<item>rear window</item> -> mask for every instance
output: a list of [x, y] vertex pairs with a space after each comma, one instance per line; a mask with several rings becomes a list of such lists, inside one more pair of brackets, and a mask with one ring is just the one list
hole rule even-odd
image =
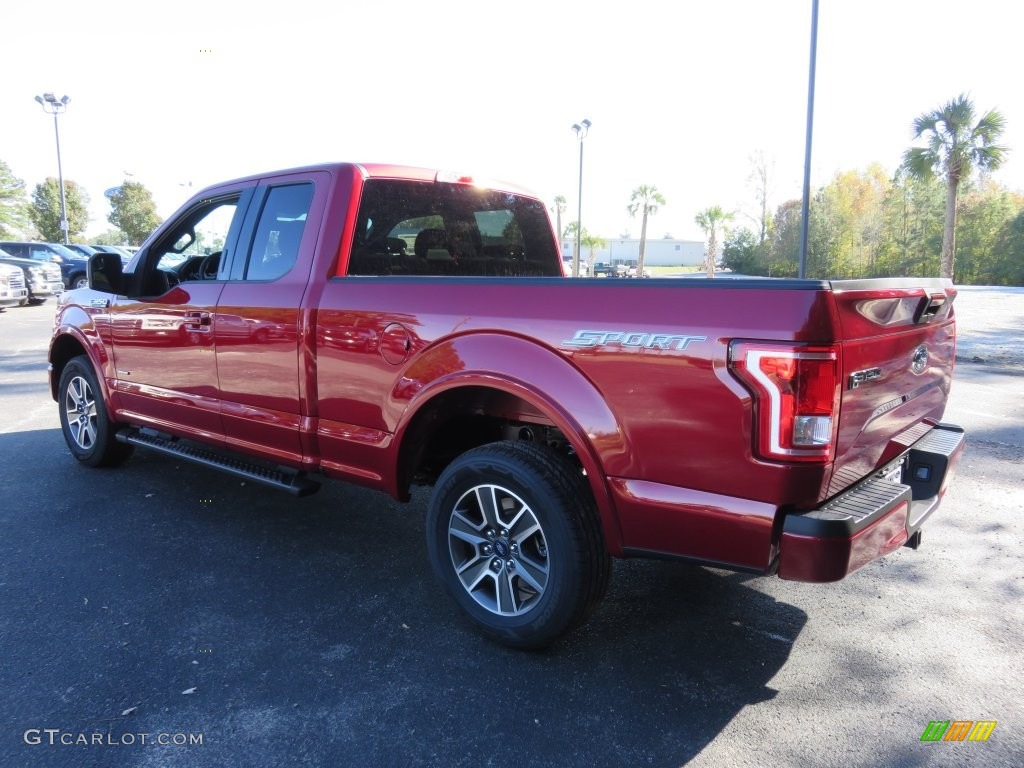
[[535, 199], [463, 185], [393, 180], [369, 180], [365, 185], [360, 206], [348, 274], [358, 276], [410, 275], [440, 276], [558, 276], [562, 274], [548, 218], [542, 203]]

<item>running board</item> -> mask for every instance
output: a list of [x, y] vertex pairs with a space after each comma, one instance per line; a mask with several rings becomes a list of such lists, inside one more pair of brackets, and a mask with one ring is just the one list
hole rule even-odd
[[212, 449], [182, 442], [175, 438], [167, 438], [150, 430], [128, 429], [116, 433], [116, 439], [124, 443], [143, 447], [219, 470], [282, 490], [297, 496], [306, 496], [316, 492], [321, 487], [318, 483], [307, 478], [304, 473], [281, 467], [275, 468], [268, 467], [252, 462], [224, 455]]

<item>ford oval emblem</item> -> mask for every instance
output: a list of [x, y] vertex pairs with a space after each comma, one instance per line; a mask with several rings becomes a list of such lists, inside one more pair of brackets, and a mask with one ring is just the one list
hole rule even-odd
[[922, 374], [926, 369], [928, 362], [928, 351], [926, 345], [921, 345], [914, 350], [911, 367], [912, 372], [916, 375]]

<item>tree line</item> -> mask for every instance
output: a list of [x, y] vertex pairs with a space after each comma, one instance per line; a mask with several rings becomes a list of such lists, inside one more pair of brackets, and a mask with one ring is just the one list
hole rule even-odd
[[[830, 279], [901, 276], [936, 276], [942, 273], [943, 243], [946, 219], [947, 183], [941, 178], [918, 179], [902, 169], [890, 176], [880, 165], [874, 165], [865, 170], [841, 172], [811, 196], [806, 277]], [[1024, 285], [1024, 197], [984, 177], [961, 185], [957, 202], [955, 283], [965, 284]], [[721, 264], [737, 273], [777, 277], [797, 277], [800, 251], [801, 201], [795, 198], [782, 203], [767, 220], [763, 235], [743, 226], [732, 230], [725, 239]]]
[[[906, 150], [899, 170], [890, 178], [878, 164], [860, 172], [840, 172], [811, 199], [807, 250], [807, 277], [827, 278], [940, 275], [965, 284], [1024, 284], [1024, 195], [996, 184], [985, 174], [1000, 167], [1009, 150], [998, 143], [1005, 129], [1005, 120], [997, 110], [990, 110], [976, 119], [973, 102], [963, 93], [938, 108], [917, 117], [913, 123], [913, 138], [924, 143]], [[758, 234], [744, 227], [731, 233], [724, 246], [723, 264], [739, 273], [785, 277], [798, 275], [800, 251], [801, 200], [789, 200], [768, 217], [764, 205]], [[972, 180], [974, 170], [981, 172], [980, 180]]]
[[[7, 239], [24, 236], [49, 242], [61, 242], [64, 236], [60, 226], [61, 212], [60, 185], [58, 179], [51, 177], [36, 185], [31, 194], [27, 193], [25, 182], [15, 177], [8, 164], [0, 159], [0, 237]], [[139, 245], [162, 222], [150, 192], [143, 184], [126, 179], [110, 196], [111, 211], [107, 220], [115, 227], [93, 241], [113, 244]], [[71, 241], [80, 241], [89, 223], [88, 209], [90, 198], [84, 188], [73, 180], [64, 180], [65, 205], [68, 222], [68, 236]]]
[[[976, 119], [974, 104], [964, 93], [913, 120], [912, 139], [922, 143], [906, 150], [900, 168], [891, 176], [878, 164], [863, 171], [840, 172], [811, 198], [806, 277], [837, 278], [908, 276], [939, 276], [953, 278], [956, 283], [1024, 285], [1024, 195], [994, 183], [988, 174], [1003, 165], [1009, 149], [999, 144], [1006, 122], [999, 112], [991, 109]], [[754, 227], [728, 228], [736, 214], [715, 205], [698, 212], [694, 219], [708, 237], [704, 266], [708, 277], [713, 277], [718, 262], [719, 234], [724, 234], [721, 265], [738, 273], [776, 277], [795, 277], [799, 275], [802, 227], [802, 200], [787, 200], [773, 212], [768, 203], [772, 170], [762, 153], [752, 158], [754, 169], [751, 175], [758, 209]], [[643, 268], [648, 217], [666, 203], [655, 186], [643, 185], [633, 191], [627, 210], [632, 217], [642, 212], [639, 267]], [[557, 198], [560, 223], [565, 198]]]

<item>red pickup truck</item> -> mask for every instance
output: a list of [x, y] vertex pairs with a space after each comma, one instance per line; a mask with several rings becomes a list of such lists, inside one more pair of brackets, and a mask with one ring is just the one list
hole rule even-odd
[[514, 647], [543, 647], [585, 620], [606, 591], [612, 557], [665, 556], [800, 581], [834, 581], [900, 546], [918, 546], [922, 522], [937, 508], [964, 442], [963, 430], [941, 422], [954, 368], [954, 288], [942, 280], [606, 280], [565, 277], [544, 203], [517, 188], [454, 174], [397, 166], [342, 163], [251, 176], [207, 188], [153, 233], [126, 268], [116, 256], [97, 254], [90, 262], [89, 287], [68, 292], [60, 301], [49, 353], [51, 386], [67, 444], [77, 460], [92, 466], [119, 464], [139, 445], [303, 495], [316, 489], [318, 477], [343, 478], [407, 500], [414, 482], [434, 485], [427, 513], [427, 548], [434, 570], [463, 610], [485, 634]]

